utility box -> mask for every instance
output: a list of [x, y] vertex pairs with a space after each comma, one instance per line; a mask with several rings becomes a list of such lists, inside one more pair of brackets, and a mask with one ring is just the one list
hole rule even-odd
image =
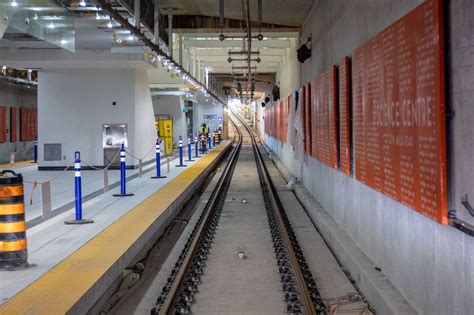
[[173, 145], [173, 120], [168, 116], [157, 116], [155, 121], [157, 129], [158, 137], [162, 139], [163, 139], [164, 147], [163, 147], [165, 155], [172, 155]]

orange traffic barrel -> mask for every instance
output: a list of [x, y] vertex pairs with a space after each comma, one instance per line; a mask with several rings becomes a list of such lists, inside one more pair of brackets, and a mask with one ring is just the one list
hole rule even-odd
[[23, 178], [21, 174], [17, 174], [13, 171], [9, 170], [5, 170], [0, 173], [0, 269], [6, 270], [27, 267], [27, 246], [26, 233], [25, 212], [24, 201]]

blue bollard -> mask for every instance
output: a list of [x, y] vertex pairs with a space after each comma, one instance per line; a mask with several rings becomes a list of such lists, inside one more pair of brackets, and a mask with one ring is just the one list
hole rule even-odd
[[160, 142], [157, 140], [155, 148], [156, 158], [156, 176], [154, 176], [150, 177], [154, 179], [159, 178], [166, 178], [166, 176], [162, 176], [161, 173], [161, 157], [160, 146]]
[[199, 158], [198, 148], [199, 146], [198, 136], [196, 134], [195, 139], [195, 158]]
[[37, 163], [38, 155], [38, 143], [37, 139], [35, 139], [34, 144], [34, 159], [33, 163]]
[[115, 194], [112, 196], [119, 197], [133, 196], [135, 194], [127, 194], [126, 191], [126, 152], [124, 146], [124, 144], [122, 144], [120, 152], [120, 174], [121, 180], [120, 182], [121, 190], [120, 194]]
[[81, 167], [80, 152], [76, 151], [75, 154], [74, 172], [75, 174], [75, 220], [69, 220], [65, 221], [65, 224], [84, 224], [93, 223], [92, 220], [83, 219], [82, 214], [82, 199], [81, 176]]
[[209, 149], [212, 149], [212, 143], [211, 139], [212, 141], [210, 134], [207, 134], [208, 141], [209, 145]]
[[206, 152], [205, 143], [205, 137], [203, 133], [201, 136], [201, 149], [203, 156]]
[[191, 140], [189, 137], [188, 140], [187, 149], [188, 153], [188, 157], [187, 161], [195, 161], [192, 158]]
[[183, 153], [182, 140], [182, 136], [179, 136], [179, 165], [175, 166], [178, 167], [185, 167], [188, 165], [184, 165], [183, 162]]

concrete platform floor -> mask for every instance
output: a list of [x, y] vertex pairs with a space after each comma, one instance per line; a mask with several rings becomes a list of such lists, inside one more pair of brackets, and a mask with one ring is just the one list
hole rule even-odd
[[[14, 271], [0, 271], [0, 305], [37, 279], [118, 219], [136, 206], [186, 169], [177, 167], [178, 161], [177, 159], [170, 162], [170, 172], [166, 174], [166, 168], [162, 174], [168, 177], [164, 179], [151, 179], [152, 174], [148, 173], [127, 183], [127, 192], [136, 194], [131, 197], [113, 197], [112, 195], [117, 192], [117, 188], [109, 191], [83, 203], [83, 214], [84, 218], [95, 220], [93, 224], [81, 225], [65, 225], [63, 221], [74, 219], [74, 212], [73, 208], [58, 215], [27, 230], [29, 263], [34, 264], [31, 268]], [[37, 167], [26, 165], [25, 178], [37, 173], [47, 177], [41, 172], [33, 171]], [[89, 187], [90, 180], [84, 180], [83, 188]], [[64, 195], [72, 187], [68, 186], [63, 188]], [[64, 177], [73, 176], [74, 172], [68, 172]], [[196, 162], [186, 162], [186, 164], [191, 165]], [[93, 175], [89, 179], [94, 182]], [[96, 177], [95, 181], [101, 181]]]
[[[50, 182], [51, 190], [51, 203], [53, 215], [66, 211], [74, 206], [74, 171], [38, 171], [36, 164], [28, 163], [20, 163], [17, 165], [3, 165], [2, 170], [11, 169], [18, 173], [21, 173], [25, 181], [24, 190], [26, 219], [29, 228], [43, 222], [42, 215], [42, 199], [41, 184], [34, 188], [31, 182], [45, 182], [54, 179]], [[103, 193], [104, 183], [104, 170], [82, 170], [81, 174], [82, 178], [82, 184], [83, 198], [90, 198], [95, 197]], [[108, 180], [110, 189], [117, 189], [120, 179], [120, 170], [108, 170]], [[127, 170], [127, 179], [130, 180], [138, 176], [138, 168], [131, 170]], [[144, 172], [154, 171], [155, 167], [155, 162], [142, 167]], [[163, 174], [167, 173], [166, 158], [162, 157], [161, 161]], [[127, 158], [127, 162], [131, 162], [131, 158]], [[171, 156], [170, 161], [176, 157]]]

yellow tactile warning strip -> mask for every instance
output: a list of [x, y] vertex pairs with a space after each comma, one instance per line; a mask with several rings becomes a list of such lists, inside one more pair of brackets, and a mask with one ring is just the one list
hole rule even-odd
[[99, 234], [83, 246], [0, 307], [0, 314], [63, 314], [70, 310], [88, 291], [139, 238], [157, 219], [213, 161], [217, 159], [230, 143], [224, 140], [223, 144], [211, 151], [183, 172]]
[[13, 164], [0, 164], [0, 168], [7, 168], [17, 166], [29, 164], [32, 164], [33, 162], [33, 160], [29, 160], [25, 161], [17, 162]]

